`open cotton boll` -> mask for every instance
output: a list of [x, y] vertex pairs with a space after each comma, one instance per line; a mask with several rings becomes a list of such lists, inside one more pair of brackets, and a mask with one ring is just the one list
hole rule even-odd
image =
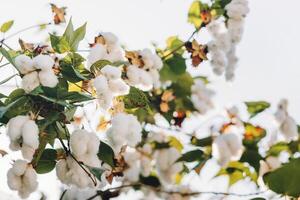
[[100, 70], [101, 72], [107, 79], [112, 80], [120, 79], [121, 77], [121, 75], [122, 73], [120, 68], [113, 66], [107, 65]]
[[108, 90], [108, 81], [106, 77], [102, 75], [97, 76], [94, 80], [94, 87], [95, 87], [97, 91], [101, 91]]
[[35, 68], [40, 69], [43, 71], [44, 70], [49, 70], [53, 68], [51, 67], [53, 67], [55, 63], [52, 57], [48, 55], [45, 55], [41, 54], [33, 58], [33, 60]]
[[89, 136], [87, 131], [83, 130], [76, 130], [71, 134], [70, 141], [70, 145], [73, 153], [77, 156], [79, 156], [87, 153], [88, 149]]
[[32, 91], [34, 89], [40, 85], [38, 74], [38, 72], [34, 71], [32, 72], [31, 72], [25, 75], [22, 79], [22, 87], [27, 93]]
[[283, 122], [280, 128], [281, 131], [285, 139], [289, 142], [292, 140], [297, 140], [298, 136], [298, 129], [297, 125], [295, 121], [292, 117], [288, 116], [287, 116], [285, 120]]
[[101, 44], [97, 44], [93, 46], [90, 51], [89, 55], [87, 57], [88, 68], [92, 67], [91, 66], [91, 65], [100, 60], [104, 60], [105, 59], [107, 55], [107, 51], [104, 45]]
[[228, 4], [225, 7], [226, 12], [227, 10], [227, 16], [228, 14], [229, 18], [240, 19], [244, 17], [246, 17], [246, 16], [249, 12], [249, 8], [247, 4], [247, 3], [242, 4], [240, 3], [235, 3], [233, 0], [232, 2]]
[[37, 149], [39, 145], [39, 130], [37, 124], [32, 120], [27, 120], [22, 127], [22, 135], [23, 143], [28, 145], [35, 149]]
[[33, 156], [35, 152], [36, 148], [34, 148], [26, 144], [22, 144], [21, 151], [23, 158], [27, 160], [32, 160], [33, 158]]
[[18, 69], [19, 70], [21, 74], [26, 74], [35, 70], [35, 68], [33, 66], [33, 62], [31, 58], [23, 54], [20, 55], [15, 58], [15, 64]]
[[127, 76], [129, 80], [129, 82], [131, 85], [135, 85], [139, 84], [141, 74], [140, 76], [140, 73], [142, 70], [138, 68], [138, 67], [134, 65], [131, 65], [127, 67]]
[[20, 138], [22, 133], [21, 127], [29, 120], [29, 116], [24, 116], [20, 115], [10, 119], [8, 123], [7, 130], [7, 134], [12, 142]]
[[118, 43], [118, 39], [116, 35], [110, 32], [101, 32], [100, 35], [102, 35], [104, 37], [105, 41], [106, 44], [109, 45], [114, 45]]
[[213, 157], [215, 157], [218, 161], [221, 166], [223, 166], [227, 165], [229, 161], [234, 160], [239, 158], [241, 154], [243, 148], [241, 139], [236, 135], [231, 133], [227, 134], [224, 134], [220, 135], [213, 141], [212, 150]]
[[49, 70], [44, 70], [40, 71], [38, 75], [39, 75], [39, 79], [41, 84], [42, 85], [46, 87], [51, 87], [51, 88], [55, 87], [58, 83], [59, 82], [57, 77], [51, 69]]
[[7, 177], [7, 182], [10, 189], [18, 191], [19, 196], [22, 198], [27, 198], [30, 194], [36, 190], [38, 185], [36, 172], [35, 171], [26, 161], [22, 160], [18, 160], [13, 164], [12, 169], [8, 170]]
[[116, 79], [118, 80], [113, 80], [109, 81], [109, 87], [110, 89], [114, 94], [119, 96], [120, 95], [125, 95], [129, 93], [130, 87], [121, 79]]
[[101, 91], [97, 91], [97, 97], [99, 104], [102, 109], [106, 111], [108, 109], [112, 106], [113, 102], [113, 97], [114, 99], [113, 93], [109, 90], [103, 90]]
[[106, 56], [105, 58], [111, 62], [116, 62], [125, 60], [124, 59], [124, 53], [122, 48], [118, 46], [114, 46], [110, 48], [109, 47], [109, 52]]

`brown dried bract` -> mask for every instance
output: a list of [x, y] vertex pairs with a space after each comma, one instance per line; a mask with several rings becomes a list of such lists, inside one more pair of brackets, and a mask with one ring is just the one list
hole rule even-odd
[[65, 12], [66, 8], [67, 7], [63, 7], [59, 8], [54, 4], [49, 4], [51, 5], [51, 9], [54, 14], [55, 14], [54, 17], [54, 23], [57, 24], [63, 23], [67, 20], [65, 20], [66, 10]]
[[105, 39], [101, 34], [97, 36], [94, 38], [94, 43], [90, 43], [89, 46], [92, 47], [96, 45], [96, 44], [100, 44], [105, 45], [106, 43]]
[[145, 66], [144, 65], [144, 62], [141, 55], [140, 55], [138, 51], [126, 51], [125, 54], [125, 56], [131, 64], [141, 67]]
[[205, 60], [207, 60], [208, 59], [206, 55], [207, 55], [208, 51], [207, 47], [208, 46], [199, 44], [196, 40], [191, 41], [193, 42], [187, 42], [185, 45], [186, 48], [189, 53], [191, 53], [192, 63], [192, 64], [195, 68], [197, 66]]

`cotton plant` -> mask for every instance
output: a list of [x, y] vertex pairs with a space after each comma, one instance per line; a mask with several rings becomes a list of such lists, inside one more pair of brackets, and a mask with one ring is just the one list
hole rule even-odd
[[[38, 190], [37, 175], [48, 173], [55, 169], [57, 178], [67, 190], [61, 194], [60, 199], [108, 199], [125, 195], [133, 189], [141, 192], [144, 199], [152, 199], [187, 200], [193, 197], [198, 198], [204, 193], [216, 194], [216, 191], [205, 191], [183, 181], [189, 175], [198, 176], [210, 161], [215, 162], [219, 170], [214, 177], [227, 176], [229, 180], [228, 188], [241, 180], [253, 181], [257, 186], [257, 194], [265, 187], [277, 193], [295, 197], [300, 195], [297, 187], [287, 191], [284, 185], [298, 185], [299, 165], [299, 136], [296, 122], [288, 111], [286, 99], [280, 102], [274, 117], [271, 105], [265, 101], [246, 101], [240, 106], [232, 106], [224, 109], [216, 106], [213, 98], [215, 93], [210, 86], [213, 80], [202, 72], [202, 63], [209, 62], [214, 73], [218, 75], [224, 74], [227, 80], [233, 79], [238, 61], [236, 54], [244, 31], [245, 19], [249, 11], [248, 1], [244, 0], [218, 1], [214, 0], [204, 2], [195, 0], [189, 10], [188, 20], [194, 26], [194, 30], [186, 41], [174, 35], [168, 38], [165, 46], [156, 45], [152, 48], [131, 51], [122, 46], [117, 36], [109, 32], [102, 32], [95, 36], [94, 41], [85, 45], [88, 49], [83, 50], [79, 44], [85, 38], [86, 24], [74, 29], [71, 19], [62, 35], [50, 34], [48, 43], [29, 44], [20, 39], [21, 49], [16, 50], [7, 48], [6, 39], [0, 40], [0, 52], [21, 77], [22, 87], [13, 89], [10, 94], [0, 95], [0, 124], [6, 127], [11, 151], [21, 151], [21, 158], [16, 158], [11, 162], [12, 166], [7, 173], [7, 181], [9, 188], [17, 192], [21, 198], [31, 198], [30, 194]], [[61, 24], [66, 21], [65, 10], [51, 3], [55, 24]], [[277, 122], [271, 133], [262, 119], [270, 114]], [[199, 42], [204, 32], [211, 34], [207, 41]], [[9, 28], [11, 21], [1, 26], [1, 31]], [[198, 124], [195, 129], [188, 125], [191, 120]], [[282, 188], [273, 185], [273, 181], [282, 183]], [[221, 195], [241, 195], [230, 193], [217, 193]], [[263, 143], [271, 144], [264, 148]], [[200, 76], [195, 76], [194, 69]], [[220, 115], [212, 116], [220, 111]], [[245, 196], [253, 197], [250, 193]]]

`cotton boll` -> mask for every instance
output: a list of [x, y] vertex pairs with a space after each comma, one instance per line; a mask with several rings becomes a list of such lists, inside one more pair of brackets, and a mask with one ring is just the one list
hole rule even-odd
[[161, 84], [160, 79], [160, 75], [158, 71], [156, 70], [150, 70], [149, 73], [152, 79], [153, 85], [154, 88], [156, 89], [160, 88]]
[[18, 159], [20, 160], [16, 160], [13, 165], [12, 171], [16, 176], [20, 176], [24, 174], [27, 168], [28, 163], [26, 161], [22, 160]]
[[59, 180], [63, 183], [67, 183], [67, 175], [66, 175], [69, 170], [67, 163], [65, 159], [62, 159], [58, 161], [56, 165], [56, 174]]
[[212, 148], [213, 150], [213, 157], [215, 157], [218, 161], [221, 166], [223, 166], [227, 165], [227, 163], [233, 159], [237, 159], [240, 157], [242, 150], [242, 143], [240, 138], [234, 134], [228, 133], [230, 134], [223, 134], [217, 137], [213, 142]]
[[28, 167], [24, 174], [23, 179], [23, 183], [26, 187], [26, 188], [30, 193], [35, 191], [37, 188], [38, 184], [37, 179], [37, 175], [35, 171], [32, 167]]
[[96, 155], [97, 154], [99, 149], [100, 141], [96, 134], [94, 133], [89, 133], [88, 149], [88, 152], [93, 155]]
[[118, 43], [118, 39], [116, 35], [110, 32], [101, 32], [103, 33], [99, 33], [105, 38], [105, 43], [109, 45], [114, 45]]
[[8, 135], [11, 141], [14, 141], [20, 138], [22, 133], [21, 129], [24, 124], [29, 120], [29, 117], [27, 116], [22, 116], [20, 115], [10, 119], [8, 123], [7, 131], [7, 135]]
[[213, 37], [217, 37], [220, 34], [222, 26], [220, 22], [221, 21], [216, 20], [212, 20], [206, 27], [208, 31]]
[[38, 72], [34, 71], [33, 72], [26, 74], [22, 79], [22, 87], [27, 93], [32, 91], [34, 89], [40, 85], [38, 74]]
[[34, 155], [36, 149], [26, 144], [22, 144], [21, 151], [23, 158], [30, 161], [31, 160], [33, 159], [33, 155]]
[[37, 69], [41, 69], [42, 71], [46, 70], [45, 71], [51, 70], [55, 63], [52, 57], [48, 55], [45, 55], [41, 54], [33, 58], [33, 61], [34, 65]]
[[20, 190], [20, 189], [22, 186], [22, 181], [20, 177], [21, 176], [19, 176], [14, 173], [12, 168], [8, 170], [7, 175], [7, 183], [9, 188], [13, 190]]
[[225, 68], [227, 64], [227, 59], [225, 53], [221, 51], [214, 51], [216, 52], [211, 52], [211, 63], [214, 68], [220, 68], [225, 69]]
[[124, 53], [122, 48], [120, 47], [112, 47], [114, 48], [110, 48], [109, 53], [107, 54], [105, 58], [111, 62], [116, 62], [124, 60]]
[[244, 17], [249, 13], [249, 9], [247, 5], [243, 4], [235, 3], [234, 2], [227, 4], [225, 7], [225, 8], [227, 12], [227, 16], [228, 14], [229, 18], [240, 19]]
[[130, 87], [121, 79], [116, 79], [118, 80], [113, 80], [109, 81], [109, 87], [112, 92], [116, 95], [125, 95], [129, 93], [129, 91]]
[[114, 80], [122, 78], [121, 77], [122, 72], [121, 72], [120, 68], [108, 65], [107, 65], [100, 70], [105, 77], [110, 80]]
[[141, 76], [140, 74], [141, 70], [138, 67], [134, 65], [131, 65], [127, 67], [127, 76], [129, 80], [129, 82], [131, 85], [135, 85], [139, 84], [140, 76]]
[[79, 156], [87, 153], [88, 149], [89, 136], [87, 131], [83, 130], [76, 130], [71, 134], [70, 141], [70, 145], [73, 153], [77, 156]]
[[108, 90], [103, 90], [105, 91], [97, 91], [97, 98], [100, 106], [103, 110], [107, 110], [108, 109], [112, 106], [114, 96], [113, 98], [113, 96], [112, 92]]
[[139, 85], [140, 89], [141, 89], [145, 91], [152, 89], [153, 81], [151, 76], [148, 72], [144, 71], [141, 71], [140, 74], [140, 87]]
[[39, 78], [41, 85], [45, 86], [46, 87], [51, 87], [51, 88], [55, 87], [58, 83], [59, 82], [57, 77], [52, 70], [43, 70], [39, 72]]
[[95, 87], [97, 91], [101, 91], [108, 90], [108, 81], [106, 77], [102, 75], [97, 76], [94, 80], [94, 87]]
[[23, 54], [20, 55], [15, 58], [15, 64], [18, 69], [19, 70], [21, 74], [26, 74], [35, 70], [35, 68], [33, 66], [33, 62], [31, 58]]
[[283, 135], [288, 142], [290, 142], [292, 140], [296, 140], [298, 137], [298, 130], [297, 125], [295, 121], [292, 117], [288, 116], [287, 117], [285, 120], [282, 124], [280, 128], [283, 134]]
[[34, 120], [29, 120], [27, 121], [26, 121], [22, 128], [22, 135], [23, 143], [28, 145], [35, 149], [37, 149], [39, 145], [39, 139], [38, 134], [39, 136], [39, 130], [37, 125]]
[[88, 68], [90, 68], [92, 64], [96, 63], [95, 62], [100, 60], [104, 60], [107, 55], [107, 52], [105, 46], [101, 44], [97, 44], [93, 46], [90, 51], [89, 55], [87, 56]]

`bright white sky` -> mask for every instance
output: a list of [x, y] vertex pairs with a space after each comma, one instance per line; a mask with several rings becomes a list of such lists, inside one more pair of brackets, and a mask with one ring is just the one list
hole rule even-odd
[[[280, 98], [285, 97], [290, 100], [290, 113], [299, 122], [300, 120], [300, 96], [297, 92], [300, 92], [300, 63], [299, 59], [300, 31], [299, 23], [300, 15], [299, 8], [300, 0], [249, 0], [251, 10], [246, 21], [246, 28], [243, 40], [238, 49], [240, 61], [236, 74], [236, 80], [232, 83], [227, 83], [221, 78], [214, 78], [213, 86], [217, 92], [216, 102], [221, 106], [233, 104], [248, 100], [266, 100], [277, 104]], [[187, 10], [193, 0], [64, 0], [54, 0], [50, 1], [60, 6], [67, 6], [68, 16], [72, 15], [74, 24], [80, 25], [87, 21], [88, 23], [87, 41], [92, 41], [94, 36], [100, 31], [109, 31], [115, 33], [129, 49], [135, 49], [149, 47], [153, 41], [163, 46], [167, 36], [178, 35], [182, 38], [187, 38], [194, 28], [186, 22]], [[15, 24], [7, 35], [11, 33], [34, 24], [51, 21], [52, 17], [48, 0], [1, 0], [0, 24], [11, 19], [15, 20]], [[45, 34], [36, 34], [36, 31], [30, 31], [19, 36], [24, 40], [30, 42], [37, 42], [45, 38]], [[9, 163], [9, 158], [0, 160], [0, 191], [7, 191], [7, 187], [3, 181], [6, 171], [2, 165]], [[49, 180], [55, 180], [54, 176], [46, 176], [42, 182], [44, 190], [53, 194], [56, 189], [52, 184], [47, 184]], [[0, 80], [8, 77], [11, 70], [1, 71]], [[14, 37], [7, 42], [12, 46], [16, 46], [18, 37]], [[205, 73], [209, 70], [206, 64], [202, 69]], [[3, 147], [0, 141], [0, 150]], [[50, 199], [56, 199], [55, 195]], [[5, 139], [1, 134], [1, 139]]]

